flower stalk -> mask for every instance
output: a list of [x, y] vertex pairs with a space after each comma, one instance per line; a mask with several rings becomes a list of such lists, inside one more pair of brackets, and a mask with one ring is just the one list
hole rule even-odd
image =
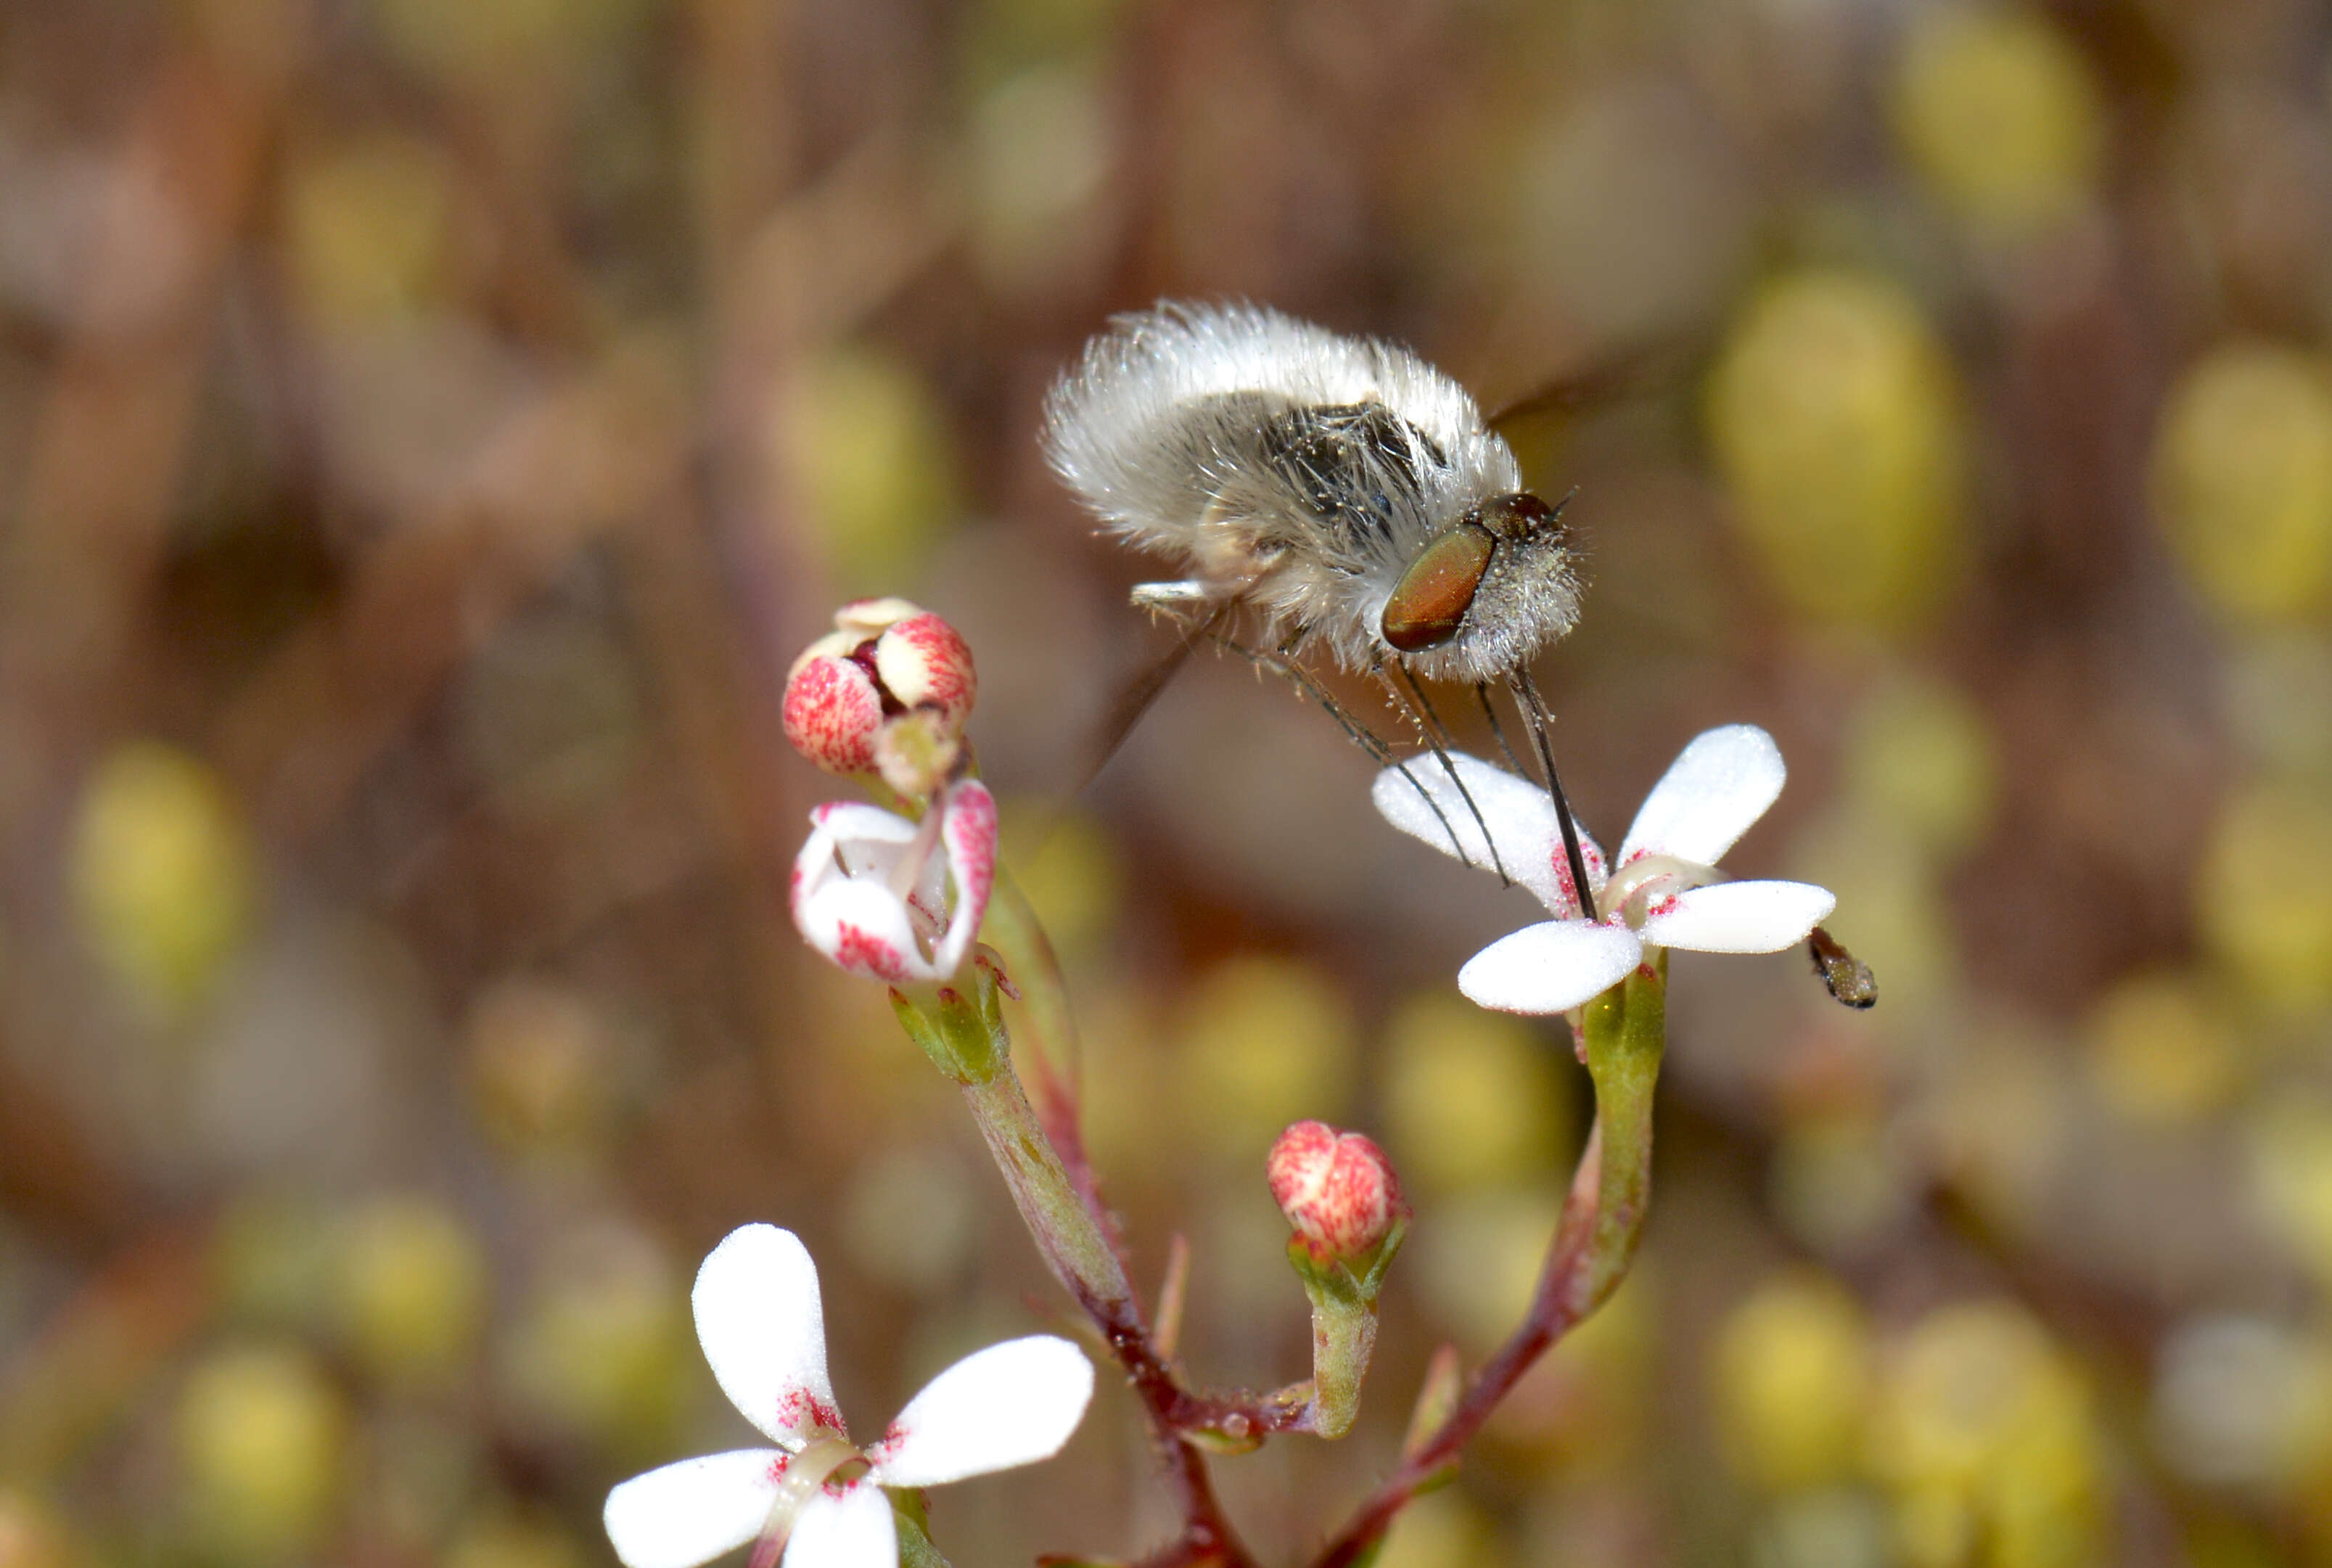
[[1352, 1568], [1372, 1558], [1392, 1520], [1412, 1497], [1454, 1471], [1460, 1453], [1496, 1407], [1550, 1346], [1610, 1297], [1633, 1262], [1649, 1200], [1654, 1093], [1665, 1042], [1665, 952], [1654, 951], [1635, 970], [1584, 1005], [1579, 1025], [1597, 1106], [1596, 1116], [1526, 1319], [1475, 1376], [1430, 1435], [1410, 1443], [1400, 1462], [1314, 1559], [1313, 1568]]

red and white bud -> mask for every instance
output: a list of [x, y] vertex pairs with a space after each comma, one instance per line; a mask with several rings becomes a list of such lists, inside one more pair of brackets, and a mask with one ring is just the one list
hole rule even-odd
[[1382, 1243], [1396, 1221], [1407, 1216], [1398, 1181], [1388, 1157], [1371, 1140], [1359, 1133], [1343, 1133], [1314, 1120], [1290, 1125], [1275, 1143], [1266, 1161], [1266, 1174], [1273, 1195], [1296, 1235], [1316, 1259], [1351, 1262], [1366, 1257]]
[[[961, 636], [945, 620], [901, 598], [856, 600], [836, 612], [836, 630], [815, 642], [797, 658], [788, 674], [782, 718], [788, 742], [824, 770], [845, 775], [874, 771], [882, 763], [876, 737], [886, 722], [916, 711], [936, 715], [940, 741], [956, 741], [973, 706], [978, 684], [970, 651]], [[940, 781], [935, 780], [913, 793], [925, 794]]]
[[875, 640], [873, 655], [877, 675], [892, 697], [906, 709], [934, 708], [950, 725], [960, 728], [969, 716], [976, 698], [977, 680], [970, 649], [957, 629], [934, 613], [919, 612], [889, 625]]
[[820, 769], [837, 775], [865, 772], [874, 767], [874, 741], [884, 715], [882, 694], [872, 672], [852, 655], [854, 644], [843, 634], [830, 634], [802, 653], [789, 671], [783, 701], [783, 725], [788, 743]]

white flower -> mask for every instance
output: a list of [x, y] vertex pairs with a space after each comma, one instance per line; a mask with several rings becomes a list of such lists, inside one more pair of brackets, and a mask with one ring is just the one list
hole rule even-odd
[[993, 798], [978, 780], [966, 779], [949, 786], [935, 798], [920, 825], [871, 804], [828, 802], [811, 812], [813, 829], [792, 870], [789, 900], [795, 924], [808, 943], [844, 970], [895, 985], [944, 980], [953, 976], [970, 949], [991, 891], [999, 827]]
[[691, 1568], [765, 1535], [782, 1542], [784, 1568], [893, 1568], [899, 1554], [886, 1487], [919, 1487], [1038, 1461], [1056, 1454], [1080, 1421], [1094, 1386], [1091, 1364], [1074, 1344], [1052, 1335], [1030, 1336], [994, 1345], [954, 1363], [914, 1397], [877, 1441], [863, 1448], [852, 1446], [835, 1405], [827, 1369], [821, 1305], [815, 1267], [797, 1236], [758, 1223], [733, 1231], [704, 1259], [692, 1296], [701, 1343], [719, 1384], [744, 1416], [779, 1445], [683, 1460], [619, 1484], [607, 1497], [604, 1522], [617, 1555], [630, 1568]]
[[1714, 864], [1776, 799], [1786, 777], [1782, 758], [1769, 734], [1754, 725], [1734, 725], [1706, 731], [1688, 744], [1647, 798], [1621, 847], [1616, 874], [1608, 874], [1602, 852], [1582, 832], [1581, 848], [1595, 896], [1591, 917], [1576, 897], [1552, 799], [1543, 789], [1480, 760], [1459, 754], [1451, 759], [1489, 830], [1488, 844], [1466, 799], [1439, 762], [1423, 759], [1381, 773], [1372, 789], [1374, 803], [1392, 826], [1479, 866], [1492, 866], [1491, 845], [1508, 875], [1534, 892], [1557, 918], [1509, 934], [1477, 953], [1459, 972], [1459, 989], [1480, 1006], [1524, 1013], [1558, 1013], [1582, 1005], [1631, 972], [1649, 947], [1728, 952], [1777, 952], [1802, 941], [1836, 904], [1831, 893], [1812, 884], [1780, 881], [1731, 882]]

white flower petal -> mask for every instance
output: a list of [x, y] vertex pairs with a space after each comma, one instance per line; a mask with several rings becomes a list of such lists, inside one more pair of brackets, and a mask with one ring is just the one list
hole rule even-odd
[[1782, 951], [1804, 940], [1813, 927], [1835, 908], [1836, 897], [1821, 886], [1786, 881], [1728, 882], [1690, 890], [1654, 906], [1640, 930], [1646, 944], [1714, 952], [1761, 953]]
[[722, 1388], [747, 1420], [779, 1443], [794, 1449], [817, 1430], [844, 1431], [828, 1380], [817, 1275], [808, 1254], [795, 1234], [768, 1224], [753, 1224], [731, 1232], [705, 1259], [693, 1286], [693, 1304], [702, 1348]]
[[905, 902], [883, 882], [871, 876], [827, 883], [796, 902], [793, 913], [799, 934], [819, 953], [846, 971], [894, 984], [944, 978], [916, 942], [914, 920]]
[[778, 1491], [777, 1476], [787, 1456], [775, 1449], [751, 1449], [713, 1455], [674, 1463], [622, 1483], [610, 1491], [603, 1514], [605, 1526], [618, 1558], [630, 1568], [693, 1568], [755, 1538], [762, 1531]]
[[1629, 832], [1619, 856], [1622, 867], [1639, 853], [1661, 854], [1712, 866], [1771, 806], [1782, 789], [1787, 770], [1772, 736], [1754, 725], [1736, 724], [1706, 731], [1688, 743], [1646, 799]]
[[1511, 933], [1479, 951], [1458, 973], [1458, 988], [1470, 999], [1483, 1007], [1521, 1013], [1557, 1013], [1582, 1005], [1628, 975], [1641, 961], [1641, 944], [1634, 932], [1620, 925], [1591, 924], [1582, 919], [1542, 923]]
[[952, 975], [961, 964], [979, 929], [992, 888], [999, 831], [997, 811], [991, 794], [978, 780], [965, 779], [949, 788], [942, 805], [941, 832], [949, 874], [954, 884], [954, 900], [944, 935], [936, 946], [931, 961], [938, 978]]
[[918, 824], [893, 812], [863, 802], [841, 801], [821, 804], [809, 813], [816, 837], [822, 837], [829, 843], [904, 844], [914, 838]]
[[1093, 1391], [1092, 1364], [1074, 1344], [1053, 1335], [1034, 1335], [992, 1346], [959, 1362], [940, 1374], [910, 1401], [879, 1443], [867, 1449], [874, 1477], [885, 1485], [919, 1487], [1031, 1463], [1056, 1453], [1080, 1421]]
[[838, 1495], [822, 1491], [806, 1504], [787, 1544], [780, 1568], [896, 1568], [899, 1552], [890, 1502], [880, 1487], [863, 1480]]
[[[1536, 785], [1470, 755], [1449, 753], [1458, 780], [1430, 754], [1381, 771], [1372, 785], [1372, 801], [1390, 825], [1471, 865], [1489, 870], [1501, 862], [1507, 875], [1529, 889], [1557, 915], [1574, 914], [1558, 823], [1551, 798]], [[1599, 856], [1582, 834], [1582, 846], [1592, 878], [1599, 869]], [[1467, 803], [1467, 795], [1480, 812], [1480, 822]], [[1486, 841], [1481, 828], [1485, 821], [1491, 830]]]

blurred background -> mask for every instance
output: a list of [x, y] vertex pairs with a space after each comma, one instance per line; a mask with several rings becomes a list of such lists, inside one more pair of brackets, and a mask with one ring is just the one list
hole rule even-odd
[[[1278, 1383], [1305, 1370], [1305, 1321], [1260, 1163], [1282, 1123], [1319, 1115], [1384, 1141], [1416, 1202], [1361, 1431], [1341, 1447], [1281, 1442], [1219, 1473], [1257, 1550], [1290, 1561], [1388, 1461], [1432, 1347], [1495, 1344], [1527, 1288], [1590, 1108], [1561, 1023], [1477, 1013], [1450, 987], [1462, 959], [1535, 908], [1375, 821], [1366, 761], [1316, 710], [1234, 662], [1198, 658], [1092, 787], [1081, 789], [1113, 689], [1171, 642], [1123, 603], [1148, 567], [1096, 540], [1037, 457], [1042, 392], [1106, 314], [1166, 296], [1244, 296], [1412, 344], [1496, 405], [1559, 382], [1591, 393], [1513, 430], [1535, 485], [1572, 503], [1593, 580], [1582, 626], [1541, 664], [1573, 800], [1608, 842], [1685, 740], [1720, 721], [1770, 727], [1795, 776], [1728, 865], [1835, 887], [1835, 932], [1878, 970], [1875, 1012], [1836, 1008], [1798, 958], [1678, 957], [1654, 1216], [1639, 1272], [1396, 1533], [1386, 1566], [1727, 1563], [1773, 1568], [2332, 1562], [2332, 23], [2306, 0], [1959, 5], [1913, 0], [15, 0], [0, 12], [0, 1564], [602, 1564], [599, 1500], [626, 1474], [750, 1439], [696, 1353], [685, 1289], [709, 1244], [752, 1219], [796, 1228], [823, 1266], [840, 1400], [864, 1438], [948, 1359], [1060, 1312], [961, 1112], [868, 988], [810, 961], [777, 892], [823, 779], [778, 738], [783, 671], [844, 597], [903, 592], [963, 626], [981, 664], [974, 735], [1082, 1009], [1093, 1143], [1152, 1290], [1178, 1229], [1195, 1257], [1187, 1356], [1202, 1380]], [[1108, 1388], [1061, 1462], [938, 1494], [934, 1534], [959, 1563], [1135, 1553], [1166, 1526], [1130, 1401]]]

